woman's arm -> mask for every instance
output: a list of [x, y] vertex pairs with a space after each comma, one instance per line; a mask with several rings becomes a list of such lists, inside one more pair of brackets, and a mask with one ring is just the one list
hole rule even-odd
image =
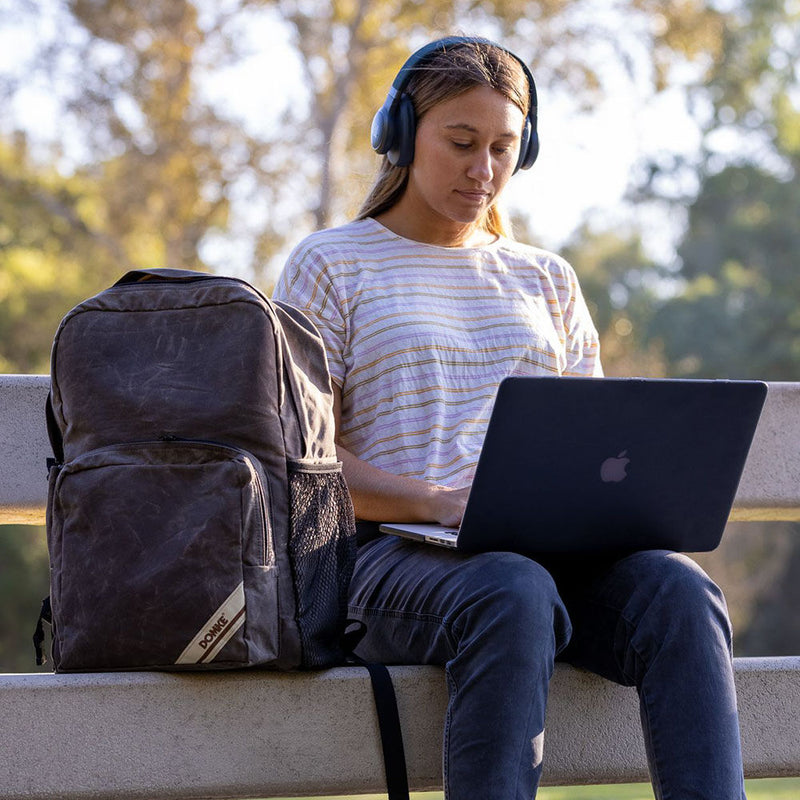
[[435, 522], [452, 527], [460, 523], [467, 500], [468, 489], [452, 489], [425, 481], [392, 474], [378, 468], [358, 458], [338, 444], [338, 439], [341, 423], [341, 389], [334, 384], [333, 391], [337, 438], [337, 453], [341, 461], [357, 518], [364, 520], [386, 522]]

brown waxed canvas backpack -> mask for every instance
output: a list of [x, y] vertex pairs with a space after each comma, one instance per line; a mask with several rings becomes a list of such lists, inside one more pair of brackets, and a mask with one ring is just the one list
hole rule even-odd
[[230, 668], [260, 666], [282, 669], [329, 666], [342, 661], [341, 636], [345, 622], [347, 590], [355, 558], [354, 513], [335, 452], [331, 387], [321, 337], [301, 312], [271, 301], [242, 280], [180, 270], [144, 270], [127, 273], [117, 284], [76, 306], [63, 320], [55, 336], [52, 353], [48, 424], [55, 457], [49, 469], [47, 528], [50, 557], [54, 666], [57, 671]]

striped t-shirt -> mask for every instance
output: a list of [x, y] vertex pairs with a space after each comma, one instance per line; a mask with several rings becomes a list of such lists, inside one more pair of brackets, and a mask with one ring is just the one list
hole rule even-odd
[[[291, 254], [275, 290], [274, 296], [304, 310], [316, 325], [325, 341], [332, 378], [342, 389], [341, 444], [353, 454], [381, 469], [454, 487], [470, 484], [499, 382], [508, 375], [601, 375], [597, 335], [572, 267], [557, 255], [503, 238], [490, 245], [472, 248], [435, 246], [404, 239], [370, 218], [310, 235]], [[531, 424], [547, 425], [532, 414]]]

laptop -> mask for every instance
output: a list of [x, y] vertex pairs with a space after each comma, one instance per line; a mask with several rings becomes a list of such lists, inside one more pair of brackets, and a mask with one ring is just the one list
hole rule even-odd
[[603, 554], [653, 549], [693, 552], [714, 550], [720, 542], [767, 393], [766, 383], [753, 381], [620, 378], [509, 377], [499, 387], [461, 525], [458, 529], [422, 524], [382, 523], [380, 531], [467, 552], [508, 550], [530, 555]]

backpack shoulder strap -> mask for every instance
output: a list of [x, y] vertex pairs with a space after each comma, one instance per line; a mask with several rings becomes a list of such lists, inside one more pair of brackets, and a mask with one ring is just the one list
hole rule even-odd
[[291, 432], [292, 445], [287, 442], [287, 448], [294, 456], [309, 459], [329, 459], [335, 456], [333, 420], [333, 402], [331, 384], [323, 340], [318, 331], [303, 313], [289, 305], [271, 301], [279, 326], [277, 332], [283, 368], [283, 375], [291, 404], [281, 409], [281, 415], [286, 430]]
[[55, 417], [52, 402], [52, 393], [48, 391], [45, 408], [45, 412], [48, 435], [56, 463], [62, 464], [64, 461], [63, 438]]

